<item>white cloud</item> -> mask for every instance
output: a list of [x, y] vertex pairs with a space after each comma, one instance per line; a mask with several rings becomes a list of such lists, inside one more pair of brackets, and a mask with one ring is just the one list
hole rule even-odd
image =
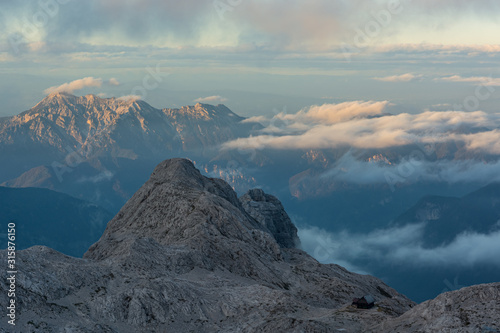
[[315, 105], [300, 111], [296, 114], [286, 114], [282, 112], [274, 117], [285, 121], [304, 122], [313, 122], [325, 124], [333, 124], [357, 118], [372, 116], [382, 115], [383, 112], [390, 103], [387, 101], [378, 102], [370, 101], [366, 102], [362, 101], [354, 101], [350, 102], [345, 102], [337, 104], [324, 104], [320, 106]]
[[120, 85], [120, 83], [116, 78], [113, 78], [109, 79], [108, 83], [109, 85], [118, 86]]
[[[384, 161], [378, 162], [361, 160], [357, 159], [350, 153], [345, 154], [329, 169], [317, 176], [312, 180], [320, 180], [325, 186], [329, 182], [346, 182], [356, 184], [381, 184], [388, 183], [388, 179], [394, 182], [414, 183], [415, 182], [436, 182], [457, 183], [466, 182], [487, 183], [495, 181], [500, 181], [500, 161], [487, 163], [482, 161], [466, 160], [454, 161], [443, 159], [435, 161], [428, 160], [423, 150], [415, 150], [411, 154], [400, 161], [389, 164]], [[311, 178], [307, 179], [302, 178], [301, 181], [311, 181]]]
[[484, 77], [462, 77], [458, 75], [454, 75], [452, 76], [439, 78], [435, 80], [453, 82], [457, 82], [472, 83], [477, 85], [490, 86], [500, 86], [500, 78]]
[[126, 102], [140, 100], [141, 98], [141, 96], [137, 95], [125, 95], [120, 97], [116, 99], [119, 100], [124, 101]]
[[[54, 86], [49, 88], [44, 91], [45, 94], [50, 94], [55, 93], [64, 92], [72, 94], [76, 91], [81, 90], [85, 88], [95, 87], [99, 88], [104, 85], [113, 86], [119, 86], [120, 82], [115, 78], [111, 78], [105, 82], [102, 78], [86, 77], [86, 78], [79, 79], [63, 84], [59, 86]], [[101, 92], [100, 94], [105, 94]]]
[[83, 89], [89, 87], [101, 87], [104, 81], [100, 78], [86, 77], [86, 78], [75, 80], [71, 82], [63, 84], [59, 86], [54, 86], [49, 88], [44, 91], [44, 93], [49, 94], [60, 92], [74, 93], [74, 91]]
[[267, 123], [271, 120], [265, 116], [252, 116], [254, 117], [250, 117], [243, 120], [242, 123], [260, 123], [262, 124]]
[[194, 102], [199, 103], [223, 103], [228, 101], [228, 99], [221, 96], [215, 95], [217, 96], [211, 96], [199, 98], [195, 99]]
[[500, 266], [497, 255], [500, 251], [500, 230], [489, 234], [467, 233], [460, 234], [449, 244], [433, 248], [426, 248], [422, 246], [424, 234], [425, 223], [421, 223], [391, 228], [376, 230], [366, 234], [356, 234], [345, 231], [332, 233], [316, 227], [299, 228], [299, 235], [303, 249], [321, 262], [342, 264], [350, 268], [356, 269], [356, 262], [362, 260], [379, 260], [406, 265], [439, 266], [451, 266], [468, 267], [478, 264], [487, 264]]
[[388, 76], [387, 77], [373, 78], [376, 80], [386, 82], [408, 82], [417, 80], [422, 78], [424, 76], [420, 75], [416, 75], [409, 73], [405, 73], [407, 74]]
[[395, 115], [390, 115], [385, 112], [389, 102], [363, 102], [358, 101], [336, 104], [327, 104], [320, 106], [313, 106], [308, 109], [302, 110], [295, 114], [288, 114], [280, 113], [273, 118], [262, 132], [264, 134], [247, 138], [240, 138], [223, 144], [224, 149], [315, 149], [323, 149], [343, 147], [349, 147], [361, 149], [378, 149], [416, 144], [461, 142], [470, 150], [480, 151], [491, 154], [500, 154], [500, 131], [496, 130], [500, 125], [500, 113], [490, 114], [480, 111], [471, 112], [449, 111], [426, 111], [419, 114], [413, 114], [403, 113]]
[[494, 44], [443, 44], [421, 43], [403, 43], [401, 44], [393, 44], [376, 46], [372, 49], [376, 52], [387, 53], [394, 52], [399, 53], [403, 52], [412, 53], [425, 53], [446, 54], [463, 53], [467, 55], [472, 55], [478, 53], [485, 53], [490, 54], [500, 53], [500, 45]]

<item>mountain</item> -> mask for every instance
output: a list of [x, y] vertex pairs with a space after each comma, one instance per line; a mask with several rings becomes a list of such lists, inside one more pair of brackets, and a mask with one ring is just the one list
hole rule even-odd
[[401, 215], [395, 220], [395, 224], [402, 225], [413, 223], [426, 223], [424, 231], [424, 246], [429, 247], [434, 247], [448, 244], [454, 240], [459, 234], [466, 232], [474, 232], [483, 234], [487, 234], [500, 229], [500, 183], [492, 183], [460, 198], [455, 197], [433, 196], [427, 196], [421, 199], [417, 204]]
[[245, 119], [239, 116], [223, 105], [214, 106], [206, 104], [197, 103], [195, 106], [185, 106], [178, 109], [171, 109], [167, 108], [162, 110], [168, 120], [174, 127], [182, 143], [182, 147], [183, 151], [196, 151], [201, 153], [207, 150], [212, 153], [209, 148], [217, 147], [222, 143], [250, 133], [255, 127], [260, 128], [259, 126], [242, 123]]
[[[164, 159], [180, 156], [189, 158], [205, 175], [224, 179], [241, 195], [256, 186], [277, 196], [295, 222], [304, 229], [309, 226], [321, 228], [328, 234], [348, 233], [362, 239], [379, 230], [390, 230], [395, 219], [404, 214], [423, 197], [461, 197], [484, 186], [485, 182], [476, 177], [486, 162], [490, 174], [480, 176], [486, 180], [495, 177], [494, 163], [499, 157], [477, 152], [473, 154], [463, 146], [451, 142], [421, 147], [414, 145], [381, 149], [355, 149], [351, 147], [306, 150], [244, 149], [224, 150], [219, 147], [228, 140], [266, 133], [259, 124], [253, 125], [224, 106], [200, 104], [173, 109], [157, 109], [140, 100], [103, 99], [92, 95], [79, 97], [63, 93], [49, 95], [36, 106], [20, 115], [0, 120], [0, 185], [16, 188], [40, 187], [68, 194], [76, 198], [94, 203], [115, 214], [147, 180], [154, 167]], [[451, 264], [437, 271], [432, 268], [424, 270], [409, 264], [395, 268], [395, 263], [384, 256], [376, 258], [369, 255], [349, 259], [348, 264], [381, 277], [387, 282], [415, 300], [422, 301], [434, 297], [447, 286], [444, 282], [458, 278], [466, 285], [495, 281], [500, 271], [496, 268], [474, 265], [459, 269]], [[426, 240], [427, 246], [450, 240], [457, 234], [479, 228], [465, 223], [494, 227], [494, 215], [488, 216], [472, 207], [469, 213], [463, 210], [463, 215], [482, 217], [480, 221], [469, 219], [463, 223], [432, 223], [433, 228], [446, 225]], [[463, 174], [458, 182], [446, 178], [471, 165], [475, 166], [469, 174], [477, 180], [467, 181]], [[271, 210], [262, 216], [263, 225], [275, 212], [270, 198], [258, 203], [264, 211], [268, 204]], [[425, 158], [422, 164], [409, 163], [412, 168], [407, 169], [409, 157]], [[308, 238], [310, 251], [318, 246]], [[289, 238], [279, 242], [295, 242]], [[399, 225], [416, 222], [412, 219]], [[392, 178], [387, 180], [387, 172]]]
[[158, 109], [140, 100], [124, 100], [113, 98], [102, 98], [92, 95], [78, 97], [67, 93], [55, 93], [48, 96], [30, 110], [0, 122], [0, 154], [10, 159], [11, 163], [0, 175], [0, 180], [4, 181], [19, 176], [19, 171], [26, 171], [40, 165], [50, 165], [55, 161], [67, 160], [67, 165], [78, 163], [77, 159], [89, 160], [105, 156], [112, 159], [128, 159], [149, 158], [182, 151], [202, 151], [218, 145], [225, 141], [249, 134], [253, 126], [240, 122], [245, 119], [238, 116], [222, 105], [214, 106], [199, 103], [194, 106], [189, 106], [178, 109]]
[[[16, 300], [22, 310], [18, 313], [15, 329], [24, 332], [70, 331], [87, 332], [323, 332], [335, 331], [359, 332], [405, 312], [416, 304], [375, 278], [352, 273], [337, 265], [322, 265], [304, 252], [282, 241], [297, 239], [296, 232], [276, 198], [259, 191], [250, 192], [240, 199], [225, 181], [203, 177], [189, 160], [173, 159], [160, 163], [145, 183], [110, 222], [99, 241], [90, 247], [83, 259], [68, 257], [46, 247], [36, 246], [18, 253], [16, 264], [23, 276], [16, 281]], [[375, 296], [376, 308], [369, 310], [361, 310], [350, 307], [353, 298], [369, 294]], [[8, 303], [6, 285], [0, 284], [0, 298], [3, 305]], [[0, 251], [0, 260], [6, 260], [7, 251]], [[0, 322], [0, 327], [11, 330], [5, 320]]]
[[[0, 220], [3, 232], [8, 230], [7, 225], [11, 222], [15, 222], [17, 238], [16, 249], [24, 249], [36, 245], [45, 245], [71, 256], [81, 257], [91, 244], [99, 238], [105, 228], [107, 223], [113, 217], [110, 213], [94, 204], [76, 199], [67, 195], [45, 189], [33, 188], [16, 189], [12, 188], [0, 187], [0, 209], [1, 213]], [[7, 240], [7, 235], [2, 233], [3, 238]]]
[[248, 136], [256, 126], [241, 122], [245, 119], [235, 114], [223, 105], [213, 106], [200, 103], [178, 109], [157, 109], [140, 100], [105, 99], [92, 95], [78, 97], [65, 93], [56, 93], [48, 96], [30, 110], [0, 122], [0, 154], [2, 161], [0, 172], [0, 182], [3, 186], [20, 187], [42, 187], [67, 193], [79, 198], [93, 201], [105, 196], [109, 202], [104, 205], [108, 210], [116, 212], [147, 178], [147, 172], [163, 159], [181, 154], [199, 159], [209, 159], [216, 154], [220, 143], [243, 136]]

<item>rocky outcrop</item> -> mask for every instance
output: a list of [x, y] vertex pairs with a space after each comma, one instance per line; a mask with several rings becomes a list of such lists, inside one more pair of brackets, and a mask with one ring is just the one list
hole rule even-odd
[[433, 300], [427, 301], [417, 306], [400, 317], [388, 320], [369, 331], [378, 332], [406, 332], [410, 333], [423, 332], [435, 333], [442, 332], [479, 332], [483, 333], [490, 332], [500, 332], [500, 283], [494, 283], [463, 288], [457, 291], [443, 293]]
[[[233, 191], [224, 181], [203, 177], [189, 160], [176, 159], [163, 162], [156, 168], [151, 177], [110, 222], [100, 240], [89, 249], [83, 259], [71, 258], [45, 247], [33, 247], [18, 253], [16, 295], [18, 315], [15, 327], [9, 326], [5, 320], [0, 321], [0, 327], [7, 332], [302, 332], [328, 332], [333, 331], [358, 332], [404, 313], [415, 304], [376, 278], [352, 273], [337, 265], [322, 265], [300, 249], [280, 247], [269, 227], [278, 230], [285, 219], [278, 213], [279, 219], [270, 224], [269, 218], [281, 210], [279, 202], [259, 191], [248, 196], [267, 210], [257, 215], [256, 206], [248, 213]], [[358, 310], [350, 306], [352, 298], [368, 294], [375, 296], [377, 306], [371, 310]], [[0, 287], [0, 300], [3, 305], [8, 301], [6, 287], [3, 283]], [[6, 263], [7, 251], [0, 251], [0, 260]], [[296, 235], [291, 227], [290, 235]]]
[[296, 247], [300, 242], [297, 233], [297, 229], [289, 217], [280, 201], [275, 197], [269, 194], [265, 194], [263, 190], [259, 189], [252, 189], [240, 198], [240, 201], [247, 212], [262, 225], [269, 230], [281, 247], [290, 248]]

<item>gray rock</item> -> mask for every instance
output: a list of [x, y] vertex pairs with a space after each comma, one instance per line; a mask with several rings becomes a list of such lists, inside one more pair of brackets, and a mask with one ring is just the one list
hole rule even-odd
[[[352, 273], [337, 265], [322, 265], [300, 249], [280, 247], [272, 233], [272, 224], [264, 226], [249, 215], [228, 184], [220, 180], [203, 177], [189, 160], [176, 159], [163, 162], [156, 168], [151, 177], [110, 222], [100, 240], [89, 249], [83, 259], [69, 257], [45, 247], [34, 247], [18, 252], [16, 297], [18, 309], [17, 325], [11, 328], [5, 320], [0, 321], [0, 328], [9, 332], [328, 332], [334, 331], [358, 332], [404, 313], [416, 304], [375, 278]], [[368, 294], [374, 295], [377, 306], [370, 310], [358, 310], [350, 306], [352, 298]], [[254, 215], [268, 217], [280, 211], [281, 204], [257, 190], [254, 203], [273, 203], [268, 212]], [[6, 285], [0, 284], [0, 304], [8, 304]], [[0, 251], [0, 260], [6, 263], [7, 251]], [[2, 279], [7, 279], [3, 270]]]
[[297, 229], [285, 211], [280, 201], [275, 197], [269, 194], [265, 194], [263, 190], [259, 189], [251, 189], [239, 199], [243, 207], [250, 215], [271, 232], [275, 239], [281, 247], [288, 248], [293, 248], [298, 246], [300, 242], [297, 233]]
[[415, 332], [451, 332], [456, 333], [467, 332], [500, 332], [500, 283], [493, 283], [473, 286], [460, 289], [461, 290], [444, 293], [434, 299], [420, 304], [400, 317], [388, 320], [369, 331], [378, 332], [406, 332], [410, 333]]

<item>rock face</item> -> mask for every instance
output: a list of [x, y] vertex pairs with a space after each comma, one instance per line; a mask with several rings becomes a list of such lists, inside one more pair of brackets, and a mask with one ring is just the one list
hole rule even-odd
[[400, 317], [388, 320], [373, 329], [373, 332], [469, 332], [500, 332], [500, 283], [494, 283], [463, 288], [463, 289], [442, 294], [433, 300], [427, 301], [417, 306]]
[[260, 189], [252, 189], [240, 198], [240, 201], [247, 212], [262, 225], [269, 230], [281, 247], [290, 248], [298, 247], [300, 242], [297, 233], [297, 228], [293, 224], [280, 201], [274, 196], [266, 194]]
[[[376, 278], [352, 273], [337, 265], [322, 265], [301, 250], [287, 247], [296, 235], [278, 201], [260, 191], [250, 192], [239, 201], [231, 187], [221, 180], [203, 177], [189, 160], [176, 159], [163, 162], [156, 168], [151, 177], [110, 222], [100, 240], [91, 247], [82, 259], [68, 257], [46, 247], [34, 247], [18, 252], [16, 296], [18, 315], [15, 328], [0, 320], [0, 327], [3, 332], [257, 332], [329, 332], [333, 331], [358, 332], [406, 312], [415, 304]], [[374, 295], [377, 306], [371, 310], [357, 310], [350, 306], [352, 298], [368, 294]], [[8, 304], [6, 285], [0, 284], [0, 304]], [[288, 236], [279, 238], [282, 246], [274, 238], [285, 230]], [[0, 260], [6, 263], [7, 251], [0, 251]], [[275, 215], [279, 220], [271, 221], [270, 217]], [[258, 205], [266, 209], [259, 213]], [[248, 213], [244, 207], [253, 206]], [[3, 270], [2, 279], [7, 279]]]

